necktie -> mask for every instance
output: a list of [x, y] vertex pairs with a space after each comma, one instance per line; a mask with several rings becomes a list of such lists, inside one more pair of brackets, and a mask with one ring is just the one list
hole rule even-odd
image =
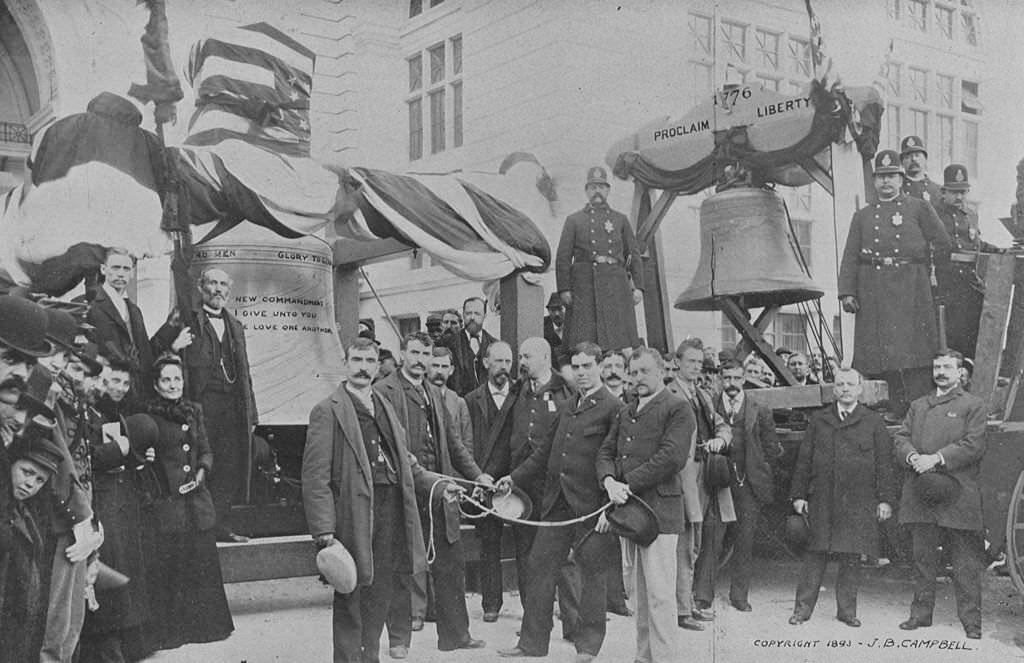
[[848, 412], [840, 408], [839, 413], [839, 418], [841, 422], [844, 421], [848, 414]]
[[478, 355], [480, 350], [480, 342], [478, 336], [472, 335], [469, 340], [471, 349], [474, 355]]

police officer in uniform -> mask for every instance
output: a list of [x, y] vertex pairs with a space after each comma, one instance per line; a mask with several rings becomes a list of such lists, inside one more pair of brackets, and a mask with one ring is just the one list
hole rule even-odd
[[873, 181], [879, 200], [859, 210], [853, 215], [840, 269], [839, 295], [844, 311], [856, 314], [853, 367], [872, 378], [886, 380], [889, 386], [890, 406], [894, 416], [902, 416], [910, 402], [930, 390], [930, 360], [938, 345], [938, 331], [929, 275], [929, 255], [939, 263], [949, 259], [950, 239], [931, 205], [899, 192], [901, 167], [895, 151], [883, 150], [875, 157]]
[[928, 155], [921, 137], [911, 135], [904, 138], [901, 144], [900, 160], [904, 170], [904, 177], [901, 189], [903, 194], [924, 200], [935, 206], [940, 200], [940, 187], [930, 179], [926, 172]]
[[567, 321], [563, 347], [572, 347], [583, 341], [595, 342], [603, 348], [618, 349], [638, 346], [637, 327], [633, 307], [640, 302], [643, 288], [640, 258], [633, 231], [626, 216], [610, 208], [607, 203], [610, 186], [605, 168], [593, 167], [588, 170], [585, 191], [589, 202], [584, 208], [568, 217], [563, 228], [556, 255], [556, 287], [567, 309]]
[[974, 357], [983, 300], [983, 287], [976, 270], [977, 256], [980, 252], [990, 253], [1003, 252], [1000, 248], [983, 241], [980, 236], [977, 214], [966, 206], [966, 198], [970, 190], [968, 172], [965, 166], [958, 164], [951, 164], [944, 169], [944, 181], [940, 194], [941, 200], [934, 205], [937, 213], [951, 239], [953, 255], [949, 263], [936, 267], [937, 286], [936, 293], [937, 304], [945, 305], [947, 313], [946, 320], [947, 346], [969, 357]]

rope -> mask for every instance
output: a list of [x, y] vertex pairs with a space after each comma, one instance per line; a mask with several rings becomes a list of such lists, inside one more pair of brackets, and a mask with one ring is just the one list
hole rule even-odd
[[540, 521], [517, 518], [504, 515], [468, 496], [462, 496], [461, 501], [470, 503], [486, 513], [479, 515], [465, 514], [460, 505], [460, 511], [469, 518], [481, 518], [487, 515], [493, 515], [505, 521], [515, 524], [539, 527], [561, 527], [573, 525], [583, 522], [601, 514], [613, 505], [611, 502], [607, 503], [594, 511], [588, 514], [567, 520], [557, 521]]
[[401, 339], [402, 335], [397, 324], [396, 323], [385, 306], [365, 271], [364, 267], [360, 267], [359, 271], [385, 316], [386, 319], [396, 336]]

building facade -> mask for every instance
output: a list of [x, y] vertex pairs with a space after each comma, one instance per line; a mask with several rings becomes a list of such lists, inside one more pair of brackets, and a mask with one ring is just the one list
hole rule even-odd
[[[599, 0], [304, 0], [300, 2], [189, 0], [168, 4], [173, 53], [181, 70], [192, 40], [212, 29], [263, 20], [278, 26], [318, 53], [312, 110], [314, 155], [327, 164], [371, 166], [405, 173], [496, 172], [506, 157], [519, 151], [533, 156], [513, 165], [506, 176], [528, 189], [543, 181], [550, 200], [533, 217], [555, 248], [563, 218], [584, 205], [583, 178], [587, 167], [604, 163], [608, 146], [655, 116], [680, 116], [727, 81], [762, 86], [785, 93], [801, 91], [813, 73], [804, 0], [696, 0], [686, 3], [652, 0], [618, 3]], [[837, 15], [872, 32], [872, 58], [887, 65], [879, 78], [887, 97], [881, 146], [897, 146], [900, 135], [918, 134], [929, 144], [933, 178], [950, 161], [965, 162], [976, 180], [989, 177], [981, 145], [986, 123], [988, 44], [979, 26], [986, 9], [974, 0], [874, 0], [855, 10], [824, 0], [814, 3], [841, 74], [842, 54], [860, 58], [855, 31], [838, 29]], [[93, 94], [106, 89], [124, 94], [129, 84], [145, 77], [138, 39], [147, 16], [133, 1], [1, 0], [0, 13], [0, 191], [20, 178], [32, 135], [58, 116], [81, 111]], [[481, 294], [481, 284], [460, 281], [420, 252], [410, 251], [364, 266], [359, 317], [373, 318], [384, 345], [397, 349], [398, 334], [422, 326], [428, 313], [459, 306], [464, 298]], [[795, 310], [783, 310], [769, 333], [775, 345], [805, 349], [809, 325], [839, 331], [835, 259], [845, 238], [851, 204], [839, 205], [817, 184], [783, 192], [813, 277], [826, 290], [820, 319], [808, 320]], [[699, 207], [702, 195], [678, 200], [660, 230], [669, 300], [688, 286], [699, 258]], [[737, 336], [718, 313], [671, 312], [674, 342], [693, 333], [718, 348], [734, 343]], [[627, 213], [632, 203], [632, 183], [618, 181], [613, 184], [611, 205]], [[178, 107], [183, 120], [168, 130], [169, 143], [181, 138], [191, 104], [188, 98]], [[157, 317], [166, 309], [166, 295], [155, 288], [149, 304]], [[139, 272], [159, 282], [166, 266], [155, 260]], [[554, 286], [553, 272], [540, 277], [546, 295]], [[485, 326], [496, 333], [498, 320], [492, 315]]]

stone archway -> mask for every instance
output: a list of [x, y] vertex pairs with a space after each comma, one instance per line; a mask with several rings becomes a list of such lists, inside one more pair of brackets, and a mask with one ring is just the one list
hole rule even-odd
[[[34, 79], [34, 85], [26, 84], [26, 95], [30, 97], [29, 102], [32, 112], [25, 122], [30, 134], [34, 134], [52, 120], [58, 99], [58, 83], [56, 59], [51, 32], [37, 0], [4, 0], [0, 12], [5, 8], [8, 15], [13, 19], [31, 61], [31, 75]], [[21, 72], [22, 78], [27, 79], [26, 72]]]

